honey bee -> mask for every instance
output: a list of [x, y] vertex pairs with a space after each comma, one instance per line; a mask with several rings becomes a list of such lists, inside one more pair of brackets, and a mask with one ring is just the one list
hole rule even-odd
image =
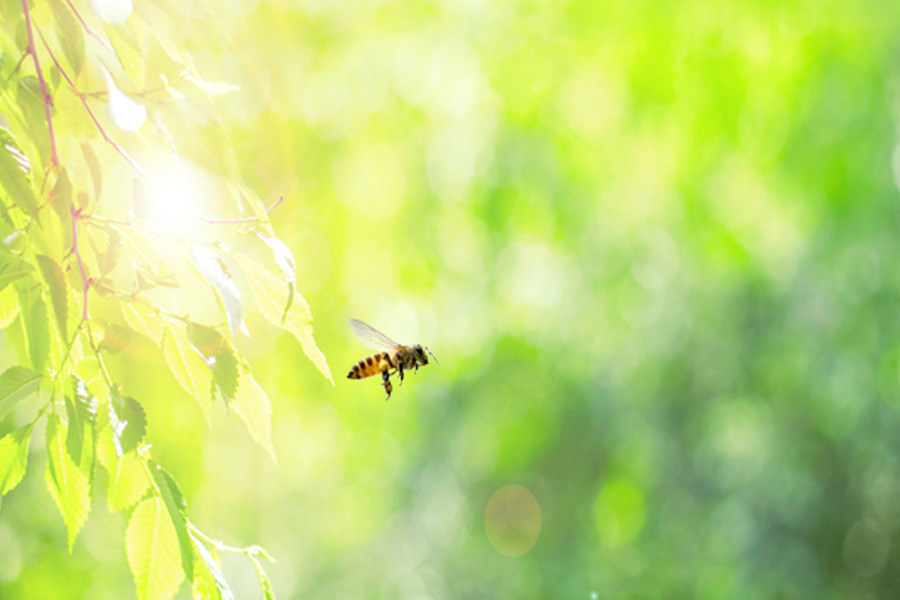
[[389, 400], [393, 387], [390, 381], [390, 374], [399, 373], [401, 385], [404, 377], [404, 370], [413, 369], [416, 373], [419, 367], [429, 364], [427, 353], [437, 360], [428, 348], [418, 345], [407, 346], [399, 344], [364, 322], [352, 318], [349, 323], [352, 331], [368, 348], [382, 351], [359, 361], [353, 366], [348, 374], [348, 379], [361, 379], [381, 373], [384, 387]]

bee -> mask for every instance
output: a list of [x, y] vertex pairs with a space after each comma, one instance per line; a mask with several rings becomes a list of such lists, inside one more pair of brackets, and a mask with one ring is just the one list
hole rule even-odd
[[390, 374], [399, 373], [401, 385], [404, 377], [404, 370], [413, 369], [416, 373], [419, 367], [429, 364], [427, 353], [437, 360], [428, 348], [418, 345], [407, 346], [399, 344], [364, 322], [352, 318], [349, 322], [352, 332], [369, 348], [382, 351], [359, 361], [353, 366], [348, 374], [348, 379], [361, 379], [381, 373], [384, 388], [387, 393], [387, 401], [390, 397], [393, 387], [390, 381]]

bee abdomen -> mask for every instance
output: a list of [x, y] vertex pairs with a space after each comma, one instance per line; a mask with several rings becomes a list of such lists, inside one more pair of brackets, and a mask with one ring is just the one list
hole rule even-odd
[[388, 354], [383, 352], [366, 358], [353, 365], [347, 377], [350, 379], [360, 379], [375, 375], [381, 372], [384, 368], [384, 362], [389, 367], [391, 363]]

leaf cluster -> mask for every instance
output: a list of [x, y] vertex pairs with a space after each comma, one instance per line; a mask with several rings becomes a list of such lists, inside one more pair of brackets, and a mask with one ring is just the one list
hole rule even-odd
[[[110, 3], [97, 15], [80, 14], [70, 2], [55, 0], [37, 5], [5, 3], [0, 37], [0, 327], [17, 351], [17, 363], [0, 372], [0, 417], [8, 430], [0, 439], [0, 500], [23, 480], [28, 467], [32, 433], [41, 420], [46, 431], [45, 483], [66, 527], [70, 551], [91, 510], [91, 496], [99, 468], [106, 472], [108, 506], [128, 516], [125, 544], [139, 599], [170, 598], [187, 579], [195, 597], [233, 598], [217, 559], [220, 551], [245, 554], [256, 568], [265, 597], [273, 595], [259, 558], [267, 555], [260, 547], [232, 548], [200, 532], [190, 519], [187, 503], [175, 480], [152, 458], [144, 406], [155, 399], [124, 392], [120, 375], [106, 365], [109, 355], [128, 351], [138, 335], [149, 339], [184, 392], [194, 399], [208, 421], [214, 401], [225, 402], [274, 461], [270, 401], [235, 342], [250, 333], [244, 320], [248, 294], [264, 320], [294, 336], [317, 369], [330, 380], [331, 372], [313, 337], [310, 309], [295, 287], [294, 256], [275, 235], [268, 208], [240, 179], [224, 129], [219, 131], [224, 143], [202, 147], [183, 135], [190, 114], [216, 124], [215, 96], [237, 90], [231, 85], [203, 80], [188, 54], [167, 37], [167, 29], [182, 9], [158, 1], [131, 8], [131, 3]], [[140, 107], [137, 128], [121, 120], [122, 108]], [[164, 204], [166, 194], [176, 194], [186, 202]], [[191, 186], [198, 179], [208, 183], [201, 194]], [[179, 179], [166, 179], [170, 172], [188, 173]], [[38, 392], [36, 404], [21, 402]]]

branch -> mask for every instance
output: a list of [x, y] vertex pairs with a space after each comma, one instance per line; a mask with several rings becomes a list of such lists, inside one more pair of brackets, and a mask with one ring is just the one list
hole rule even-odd
[[[42, 34], [39, 33], [41, 39], [51, 58], [58, 69], [69, 85], [73, 92], [81, 101], [96, 127], [102, 136], [126, 161], [136, 172], [152, 185], [154, 184], [151, 179], [135, 161], [113, 140], [109, 136], [92, 111], [85, 97], [77, 88], [74, 83], [63, 69], [50, 48]], [[22, 0], [24, 4], [28, 0]]]
[[[214, 224], [235, 224], [259, 222], [261, 219], [258, 217], [236, 218], [231, 218], [219, 219], [206, 217], [192, 211], [189, 211], [191, 215], [198, 219], [202, 220], [207, 223]], [[283, 201], [283, 196], [280, 196], [278, 200], [270, 207], [266, 211], [267, 215], [280, 205]]]
[[[40, 68], [39, 61], [34, 42], [33, 32], [28, 4], [27, 0], [22, 0], [22, 4], [25, 16], [28, 40], [28, 46], [26, 50], [26, 54], [30, 54], [33, 60], [39, 81], [43, 100], [48, 127], [51, 151], [51, 160], [54, 167], [59, 167], [59, 162], [51, 114], [52, 99], [47, 90], [47, 86]], [[57, 63], [55, 57], [53, 62]], [[44, 43], [46, 47], [46, 41]]]

